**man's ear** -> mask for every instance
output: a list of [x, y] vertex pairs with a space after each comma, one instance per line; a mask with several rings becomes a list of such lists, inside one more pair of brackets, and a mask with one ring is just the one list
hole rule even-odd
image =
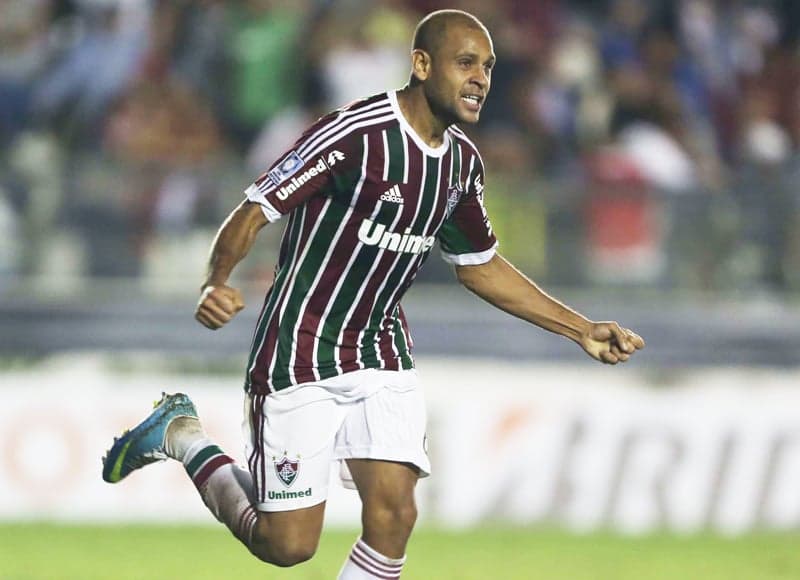
[[431, 58], [428, 52], [421, 49], [414, 49], [411, 54], [412, 66], [412, 74], [418, 81], [423, 82], [429, 77], [431, 68]]

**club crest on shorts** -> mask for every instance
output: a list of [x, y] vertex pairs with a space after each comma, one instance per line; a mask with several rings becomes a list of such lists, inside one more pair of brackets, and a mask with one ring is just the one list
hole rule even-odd
[[279, 461], [274, 462], [276, 474], [281, 481], [287, 488], [291, 486], [296, 479], [299, 469], [299, 460], [290, 460], [286, 454], [284, 454], [283, 458]]
[[456, 206], [460, 200], [463, 194], [463, 187], [459, 184], [457, 184], [448, 188], [447, 197], [446, 216], [449, 218]]

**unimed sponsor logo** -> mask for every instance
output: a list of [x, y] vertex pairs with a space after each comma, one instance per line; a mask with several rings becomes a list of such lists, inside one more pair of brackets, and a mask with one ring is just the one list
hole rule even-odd
[[321, 156], [317, 159], [316, 163], [304, 172], [296, 177], [292, 177], [290, 181], [278, 189], [276, 196], [281, 200], [285, 200], [296, 191], [304, 184], [314, 177], [327, 171], [337, 163], [346, 159], [346, 156], [338, 150], [334, 150], [327, 154], [327, 159]]
[[279, 188], [276, 195], [279, 199], [284, 200], [286, 199], [300, 187], [313, 177], [329, 170], [323, 158], [320, 157], [317, 161], [315, 165], [296, 177], [292, 177], [290, 181], [285, 185]]
[[431, 249], [435, 242], [435, 236], [423, 236], [410, 233], [411, 228], [406, 228], [405, 233], [389, 232], [385, 225], [369, 219], [364, 219], [358, 231], [358, 237], [361, 242], [370, 246], [376, 246], [393, 252], [415, 254], [421, 254]]
[[295, 491], [285, 491], [287, 490], [276, 491], [268, 490], [268, 499], [273, 500], [280, 500], [301, 498], [308, 497], [312, 496], [312, 488], [310, 487], [305, 490]]

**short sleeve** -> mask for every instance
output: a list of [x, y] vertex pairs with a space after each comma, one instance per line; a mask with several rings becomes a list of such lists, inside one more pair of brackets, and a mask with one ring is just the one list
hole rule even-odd
[[274, 222], [316, 195], [324, 194], [329, 191], [337, 175], [347, 170], [356, 156], [351, 149], [352, 135], [335, 131], [337, 113], [333, 113], [321, 119], [311, 127], [295, 142], [293, 146], [271, 165], [269, 169], [256, 179], [244, 192], [249, 201], [260, 204], [265, 215], [270, 222]]
[[438, 235], [443, 259], [447, 262], [457, 265], [478, 265], [488, 262], [495, 254], [498, 243], [493, 231], [483, 202], [484, 180], [484, 170], [482, 161], [478, 155], [474, 155], [471, 160], [464, 193], [452, 212], [445, 221]]

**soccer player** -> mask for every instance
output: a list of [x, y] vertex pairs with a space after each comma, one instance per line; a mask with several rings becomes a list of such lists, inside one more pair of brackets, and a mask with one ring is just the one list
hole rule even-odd
[[431, 471], [425, 448], [425, 406], [411, 355], [412, 342], [400, 302], [437, 239], [462, 284], [492, 305], [540, 327], [573, 340], [592, 357], [609, 365], [625, 361], [645, 344], [639, 336], [613, 322], [593, 322], [547, 295], [496, 252], [497, 243], [483, 204], [484, 168], [476, 147], [455, 124], [477, 122], [489, 89], [495, 58], [489, 32], [475, 17], [457, 10], [432, 12], [419, 23], [413, 40], [411, 81], [405, 87], [358, 101], [326, 115], [304, 133], [292, 148], [246, 190], [246, 198], [222, 224], [212, 247], [209, 268], [196, 313], [197, 320], [212, 330], [224, 325], [245, 306], [240, 291], [226, 284], [235, 265], [246, 255], [261, 227], [287, 216], [274, 283], [269, 289], [255, 330], [246, 375], [246, 470], [207, 438], [191, 400], [184, 394], [166, 395], [147, 419], [117, 440], [104, 461], [104, 479], [114, 483], [141, 466], [168, 457], [182, 462], [208, 508], [258, 558], [279, 566], [290, 566], [313, 557], [321, 533], [331, 461], [340, 460], [343, 482], [356, 486], [363, 504], [362, 532], [340, 572], [339, 579], [399, 578], [405, 559], [406, 545], [416, 519], [414, 491], [417, 480]]

